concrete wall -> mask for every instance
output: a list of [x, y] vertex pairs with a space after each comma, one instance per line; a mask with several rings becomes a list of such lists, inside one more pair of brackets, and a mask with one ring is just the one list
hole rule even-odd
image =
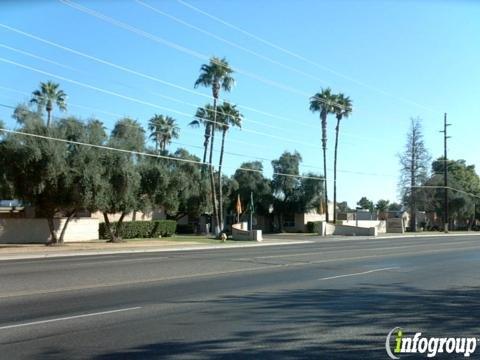
[[[50, 235], [46, 219], [0, 219], [0, 243], [13, 243], [17, 244], [28, 243], [46, 243], [49, 239]], [[65, 242], [74, 242], [81, 241], [98, 240], [98, 234], [99, 220], [91, 218], [74, 218], [69, 223], [64, 237]], [[67, 218], [60, 218], [54, 220], [57, 235], [59, 236], [62, 228]]]
[[[365, 228], [369, 228], [373, 227], [377, 228], [377, 233], [385, 233], [387, 232], [386, 221], [378, 220], [359, 220], [358, 223], [358, 227]], [[354, 220], [350, 220], [346, 221], [342, 221], [341, 223], [342, 225], [353, 226], [357, 226], [357, 222]]]
[[324, 222], [321, 221], [319, 234], [323, 236], [331, 235], [352, 236], [377, 236], [378, 232], [377, 227], [370, 227], [368, 228], [364, 227], [360, 227], [345, 225], [338, 225], [340, 224], [335, 225]]
[[233, 224], [232, 227], [232, 238], [235, 240], [250, 240], [260, 242], [263, 240], [262, 234], [262, 230], [257, 230], [249, 231], [248, 228], [248, 224], [247, 222], [243, 222], [241, 223]]

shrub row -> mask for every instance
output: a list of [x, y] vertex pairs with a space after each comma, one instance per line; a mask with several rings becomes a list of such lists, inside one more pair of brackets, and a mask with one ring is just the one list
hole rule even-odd
[[[175, 233], [177, 225], [175, 220], [157, 220], [155, 221], [139, 221], [123, 222], [119, 236], [124, 239], [141, 238], [154, 238], [170, 236]], [[99, 223], [99, 239], [109, 239], [108, 232], [105, 223]], [[116, 230], [117, 222], [111, 222], [112, 231]]]
[[314, 222], [307, 222], [307, 232], [312, 233], [320, 233], [321, 229], [320, 227], [321, 221], [318, 221]]

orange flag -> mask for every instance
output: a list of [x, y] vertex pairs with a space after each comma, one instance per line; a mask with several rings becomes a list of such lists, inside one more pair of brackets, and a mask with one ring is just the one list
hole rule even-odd
[[236, 207], [236, 212], [239, 216], [242, 212], [242, 207], [240, 199], [240, 195], [238, 194], [237, 198]]

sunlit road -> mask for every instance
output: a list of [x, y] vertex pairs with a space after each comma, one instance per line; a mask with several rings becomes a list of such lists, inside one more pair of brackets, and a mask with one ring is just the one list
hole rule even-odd
[[392, 328], [400, 326], [407, 332], [423, 331], [427, 336], [480, 336], [480, 236], [415, 238], [334, 241], [297, 245], [186, 252], [112, 255], [0, 262], [0, 359], [146, 359], [150, 358], [235, 359], [297, 358], [302, 359], [386, 359], [385, 337]]

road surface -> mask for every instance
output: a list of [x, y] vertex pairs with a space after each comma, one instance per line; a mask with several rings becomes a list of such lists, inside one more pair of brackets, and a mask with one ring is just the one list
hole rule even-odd
[[310, 359], [386, 359], [385, 338], [391, 329], [400, 325], [406, 333], [421, 331], [428, 336], [480, 336], [480, 236], [317, 241], [310, 244], [202, 251], [94, 256], [0, 262], [0, 358], [7, 359]]

